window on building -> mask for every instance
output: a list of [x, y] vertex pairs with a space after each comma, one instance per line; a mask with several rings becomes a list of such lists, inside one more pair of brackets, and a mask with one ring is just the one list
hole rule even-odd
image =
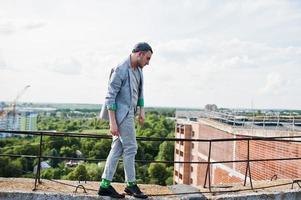
[[192, 137], [195, 136], [195, 132], [193, 130], [192, 133]]
[[183, 141], [180, 141], [180, 145], [183, 145]]
[[178, 176], [178, 172], [179, 171], [175, 170], [175, 175]]
[[182, 179], [183, 178], [181, 173], [179, 173], [179, 178]]
[[183, 151], [180, 151], [180, 156], [184, 157], [183, 156]]
[[192, 143], [191, 146], [192, 149], [194, 149], [194, 143]]
[[193, 184], [193, 179], [191, 178], [190, 180], [190, 184]]
[[193, 172], [193, 167], [191, 165], [191, 172]]
[[179, 154], [179, 150], [177, 148], [176, 150], [176, 154]]

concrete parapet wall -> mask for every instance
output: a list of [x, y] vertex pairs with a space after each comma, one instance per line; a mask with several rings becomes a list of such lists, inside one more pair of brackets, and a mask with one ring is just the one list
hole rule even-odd
[[18, 192], [14, 191], [10, 192], [1, 191], [0, 194], [0, 199], [7, 200], [67, 200], [71, 199], [78, 200], [87, 200], [102, 199], [106, 199], [101, 197], [93, 196], [73, 195], [66, 194], [62, 194], [35, 192]]
[[299, 190], [290, 190], [286, 191], [282, 191], [270, 193], [255, 193], [257, 194], [251, 193], [244, 194], [222, 195], [211, 198], [209, 199], [218, 200], [261, 200], [270, 200], [274, 199], [279, 200], [300, 200], [301, 198], [301, 191]]
[[[301, 199], [301, 190], [286, 190], [288, 191], [283, 191], [268, 193], [256, 193], [250, 192], [252, 193], [236, 194], [226, 194], [210, 197], [201, 196], [193, 194], [182, 195], [178, 196], [177, 195], [165, 197], [152, 197], [147, 199], [165, 200], [178, 199], [184, 200], [194, 199], [194, 200], [198, 199], [203, 200], [203, 199], [222, 200], [263, 200], [270, 199], [283, 200], [281, 199], [290, 200], [297, 200]], [[76, 194], [72, 195], [68, 194], [43, 193], [39, 192], [8, 192], [0, 191], [0, 199], [3, 200], [109, 200], [113, 198], [107, 197], [102, 197], [94, 195], [80, 195]], [[132, 197], [128, 197], [124, 200], [131, 199], [136, 199]]]
[[[0, 199], [3, 200], [109, 200], [114, 198], [100, 196], [94, 195], [71, 194], [55, 193], [32, 192], [8, 192], [0, 191]], [[170, 199], [172, 198], [156, 197], [152, 197], [147, 199], [160, 200], [165, 200]], [[123, 200], [131, 199], [135, 199], [134, 197], [128, 196]]]

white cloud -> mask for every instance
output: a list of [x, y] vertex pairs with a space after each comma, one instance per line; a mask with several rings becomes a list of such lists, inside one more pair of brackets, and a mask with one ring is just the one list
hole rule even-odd
[[0, 34], [7, 35], [13, 34], [16, 30], [15, 26], [11, 23], [9, 22], [0, 22]]
[[7, 67], [7, 65], [4, 59], [2, 57], [0, 52], [0, 71], [2, 69], [6, 69]]
[[288, 84], [288, 81], [286, 81], [282, 78], [280, 74], [275, 72], [271, 72], [273, 73], [268, 74], [266, 80], [266, 81], [263, 87], [259, 89], [259, 92], [262, 94], [273, 94], [277, 95], [282, 89], [283, 88]]
[[41, 28], [47, 25], [46, 22], [42, 21], [32, 21], [34, 22], [29, 22], [25, 24], [24, 24], [23, 28], [27, 30], [32, 30]]
[[32, 20], [33, 21], [21, 19], [16, 20], [14, 19], [6, 19], [0, 18], [0, 35], [11, 35], [24, 30], [27, 31], [38, 29], [46, 25], [46, 22], [42, 21]]
[[251, 68], [256, 67], [254, 60], [251, 60], [248, 55], [237, 55], [239, 56], [234, 56], [230, 58], [225, 60], [222, 65], [226, 68]]
[[81, 74], [82, 70], [82, 65], [77, 59], [73, 58], [57, 58], [57, 59], [49, 64], [47, 64], [47, 70], [48, 68], [51, 72], [52, 71], [66, 75], [76, 75]]
[[160, 56], [168, 61], [175, 62], [186, 62], [190, 60], [192, 58], [207, 51], [208, 51], [203, 41], [197, 38], [187, 38], [185, 39], [172, 40], [165, 42], [163, 42], [156, 47], [158, 52], [160, 52]]

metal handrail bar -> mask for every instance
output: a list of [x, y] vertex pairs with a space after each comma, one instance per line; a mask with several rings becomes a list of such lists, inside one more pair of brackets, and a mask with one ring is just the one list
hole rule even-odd
[[[185, 163], [194, 164], [209, 164], [207, 163], [214, 164], [220, 164], [231, 163], [250, 162], [255, 162], [272, 161], [276, 161], [295, 160], [301, 160], [301, 157], [294, 157], [290, 158], [281, 158], [261, 159], [254, 159], [246, 160], [248, 159], [240, 160], [231, 160], [213, 161], [209, 161], [211, 162], [205, 161], [170, 161], [150, 160], [135, 160], [136, 162], [143, 163], [164, 163], [169, 164], [176, 163], [180, 163], [187, 164]], [[51, 159], [70, 160], [80, 160], [92, 162], [102, 161], [106, 161], [106, 159], [96, 159], [82, 158], [66, 157], [46, 156], [41, 156], [41, 158]], [[7, 154], [0, 154], [0, 157], [5, 157], [5, 156], [10, 157], [14, 157], [33, 158], [39, 158], [39, 156], [27, 155]], [[119, 160], [122, 162], [122, 159]]]
[[[193, 139], [175, 138], [153, 137], [147, 137], [137, 136], [136, 138], [137, 140], [148, 141], [183, 141], [202, 142], [211, 142], [209, 141], [216, 142], [237, 141], [259, 140], [267, 141], [292, 142], [301, 142], [301, 140], [287, 140], [288, 139], [295, 139], [299, 138], [301, 139], [301, 135], [296, 135], [298, 136], [285, 136], [269, 137], [249, 136], [245, 136], [245, 138], [233, 138], [211, 139]], [[70, 137], [89, 138], [112, 139], [112, 135], [88, 134], [75, 133], [59, 132], [37, 131], [0, 131], [0, 132], [5, 133], [9, 133], [21, 135], [37, 135], [61, 137]], [[280, 140], [282, 139], [287, 139], [285, 140]]]

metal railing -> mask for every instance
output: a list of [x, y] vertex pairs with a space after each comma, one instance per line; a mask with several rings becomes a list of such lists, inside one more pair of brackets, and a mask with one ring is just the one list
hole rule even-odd
[[[140, 141], [162, 141], [196, 142], [209, 143], [208, 152], [208, 161], [174, 161], [142, 160], [136, 160], [136, 162], [147, 163], [179, 163], [202, 164], [207, 164], [206, 170], [205, 179], [203, 187], [207, 189], [207, 182], [210, 194], [212, 192], [211, 177], [210, 167], [215, 164], [236, 163], [246, 163], [245, 175], [244, 182], [244, 186], [246, 186], [248, 176], [249, 178], [249, 182], [252, 190], [254, 189], [252, 181], [251, 168], [250, 163], [254, 162], [273, 161], [297, 160], [301, 160], [301, 157], [292, 157], [260, 159], [250, 159], [251, 150], [250, 145], [250, 141], [263, 141], [290, 142], [294, 142], [301, 143], [301, 136], [294, 136], [272, 137], [257, 137], [235, 138], [213, 139], [196, 139], [174, 138], [145, 137], [144, 137], [139, 137], [138, 135], [137, 140]], [[0, 154], [0, 157], [8, 156], [9, 157], [37, 158], [38, 160], [37, 171], [35, 175], [34, 191], [37, 189], [37, 185], [41, 183], [41, 163], [42, 159], [48, 159], [73, 160], [80, 160], [93, 162], [98, 161], [104, 161], [107, 159], [99, 159], [79, 158], [67, 157], [47, 156], [43, 156], [43, 136], [62, 137], [91, 138], [104, 139], [109, 139], [113, 138], [109, 135], [89, 134], [73, 133], [59, 132], [37, 131], [0, 131], [3, 133], [10, 133], [16, 135], [31, 135], [40, 137], [39, 144], [39, 150], [37, 155], [27, 155], [5, 154]], [[247, 159], [231, 160], [211, 161], [212, 144], [219, 142], [232, 142], [235, 141], [247, 141], [247, 153], [246, 151]], [[297, 184], [299, 185], [300, 180], [292, 180], [292, 185]]]

